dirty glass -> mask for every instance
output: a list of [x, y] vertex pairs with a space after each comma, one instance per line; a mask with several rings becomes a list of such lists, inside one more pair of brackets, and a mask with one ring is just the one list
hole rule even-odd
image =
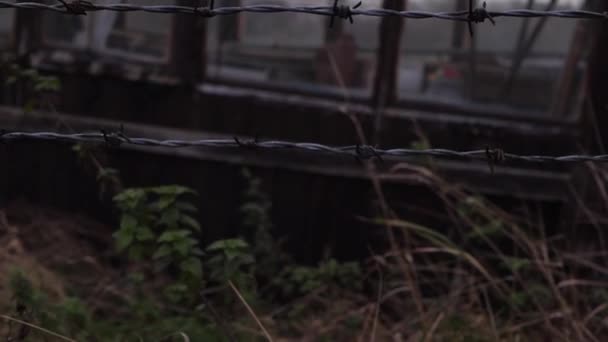
[[[329, 17], [299, 13], [266, 14], [262, 13], [245, 13], [236, 16], [216, 17], [208, 22], [208, 70], [207, 74], [209, 78], [221, 81], [256, 83], [274, 87], [291, 87], [303, 91], [344, 94], [355, 96], [367, 96], [370, 92], [376, 60], [376, 52], [379, 44], [378, 33], [380, 18], [356, 17], [354, 26], [345, 20], [337, 18], [333, 28], [329, 28]], [[308, 1], [270, 0], [226, 0], [219, 2], [219, 6], [243, 6], [261, 4], [269, 4], [289, 6], [325, 6], [333, 4], [333, 1], [324, 0]], [[382, 5], [381, 0], [369, 0], [364, 2], [363, 8], [376, 8]]]
[[4, 9], [6, 10], [0, 10], [0, 48], [5, 48], [9, 46], [13, 29], [14, 17], [14, 10], [10, 10]]
[[[502, 18], [496, 18], [496, 26], [488, 22], [474, 26], [475, 37], [471, 38], [466, 23], [437, 20], [406, 20], [400, 50], [398, 95], [401, 100], [424, 99], [441, 103], [467, 106], [491, 113], [493, 110], [505, 112], [523, 112], [539, 116], [565, 116], [576, 108], [582, 76], [585, 67], [583, 58], [585, 46], [581, 44], [581, 32], [585, 29], [584, 21], [556, 18], [542, 19]], [[488, 10], [496, 11], [526, 8], [546, 10], [579, 9], [583, 4], [583, 0], [495, 0], [488, 3]], [[407, 9], [438, 12], [465, 9], [469, 1], [409, 0]]]
[[[102, 12], [95, 18], [97, 22], [95, 26], [96, 34], [95, 38], [99, 40], [100, 50], [113, 53], [122, 54], [126, 54], [142, 58], [156, 60], [162, 60], [167, 59], [170, 46], [169, 34], [171, 30], [172, 16], [163, 14], [154, 14], [142, 12], [128, 12], [124, 13], [110, 12]], [[128, 3], [136, 5], [148, 5], [175, 4], [170, 1], [156, 2], [148, 0], [129, 0]]]
[[[78, 49], [88, 49], [101, 54], [120, 56], [152, 61], [162, 61], [167, 59], [169, 52], [172, 15], [148, 13], [137, 11], [131, 12], [99, 11], [90, 13], [86, 16], [71, 16], [50, 12], [45, 12], [43, 20], [43, 29], [45, 40], [51, 44]], [[174, 4], [174, 1], [131, 0], [127, 1], [105, 0], [97, 0], [97, 4], [129, 3], [135, 5], [165, 5]]]

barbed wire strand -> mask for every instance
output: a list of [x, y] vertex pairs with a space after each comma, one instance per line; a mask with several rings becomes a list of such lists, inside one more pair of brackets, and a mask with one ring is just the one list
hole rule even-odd
[[91, 143], [117, 147], [126, 144], [141, 146], [172, 148], [237, 148], [269, 150], [296, 150], [346, 156], [361, 159], [369, 159], [387, 157], [399, 159], [410, 157], [425, 157], [485, 160], [493, 164], [507, 161], [561, 163], [573, 163], [594, 162], [603, 163], [608, 162], [608, 154], [602, 155], [570, 155], [558, 156], [536, 155], [521, 155], [506, 153], [499, 149], [490, 149], [466, 151], [457, 151], [446, 149], [425, 149], [421, 150], [404, 148], [382, 149], [371, 146], [352, 145], [346, 146], [331, 146], [315, 143], [281, 141], [277, 140], [263, 141], [254, 140], [242, 141], [237, 138], [231, 139], [215, 139], [185, 140], [175, 139], [161, 140], [149, 138], [136, 138], [128, 137], [120, 132], [99, 132], [67, 134], [51, 132], [1, 132], [0, 141], [4, 143], [19, 140], [32, 140], [55, 141], [75, 143]]
[[[117, 4], [96, 4], [86, 1], [66, 1], [67, 5], [60, 3], [52, 5], [33, 2], [18, 2], [0, 1], [0, 9], [9, 8], [43, 10], [72, 14], [86, 14], [86, 12], [107, 10], [105, 11], [129, 12], [138, 11], [163, 14], [194, 14], [209, 17], [225, 15], [232, 15], [242, 13], [301, 13], [328, 16], [338, 16], [349, 20], [354, 16], [391, 17], [399, 17], [411, 19], [438, 19], [471, 22], [471, 10], [444, 12], [410, 11], [400, 11], [380, 8], [366, 9], [353, 8], [346, 6], [296, 6], [270, 5], [258, 5], [210, 8], [173, 5], [136, 5], [123, 3]], [[574, 19], [608, 19], [608, 12], [597, 12], [582, 10], [557, 10], [551, 11], [520, 9], [516, 9], [501, 11], [492, 11], [477, 7], [476, 11], [492, 18], [507, 17], [533, 18], [542, 17], [548, 17]]]

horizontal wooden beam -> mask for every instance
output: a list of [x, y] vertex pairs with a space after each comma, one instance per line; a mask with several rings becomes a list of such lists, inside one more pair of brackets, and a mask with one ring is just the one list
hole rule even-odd
[[[213, 161], [237, 165], [279, 169], [293, 172], [310, 173], [323, 176], [367, 179], [368, 175], [363, 167], [352, 158], [295, 151], [278, 150], [274, 151], [241, 149], [162, 148], [128, 145], [124, 145], [119, 148], [149, 154], [154, 154], [198, 161]], [[567, 201], [570, 176], [567, 172], [521, 169], [504, 165], [497, 167], [494, 174], [490, 173], [486, 164], [478, 162], [435, 160], [434, 165], [450, 181], [461, 183], [472, 190], [488, 194], [543, 201]], [[157, 139], [229, 139], [233, 137], [223, 134], [219, 134], [112, 120], [43, 112], [23, 113], [22, 109], [10, 107], [0, 107], [0, 127], [10, 130], [15, 127], [30, 131], [98, 131], [102, 129], [110, 130], [118, 128], [122, 124], [128, 136], [139, 137], [149, 137]], [[411, 178], [394, 173], [380, 172], [381, 179], [388, 184], [412, 184]], [[410, 163], [420, 163], [424, 159], [412, 159]]]

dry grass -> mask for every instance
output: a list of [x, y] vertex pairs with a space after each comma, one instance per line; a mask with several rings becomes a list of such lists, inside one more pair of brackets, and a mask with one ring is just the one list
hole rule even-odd
[[[392, 242], [387, 250], [373, 253], [364, 265], [366, 289], [360, 291], [322, 287], [280, 308], [264, 306], [253, 309], [234, 287], [233, 291], [258, 325], [248, 323], [247, 314], [231, 324], [232, 328], [242, 331], [250, 329], [252, 337], [281, 341], [291, 340], [312, 341], [328, 338], [333, 341], [601, 341], [607, 340], [608, 294], [608, 268], [606, 264], [608, 253], [603, 246], [602, 226], [599, 222], [591, 231], [591, 241], [564, 238], [563, 233], [545, 226], [541, 213], [522, 207], [519, 214], [507, 212], [490, 202], [446, 181], [430, 170], [419, 166], [401, 164], [392, 168], [390, 177], [399, 176], [415, 185], [425, 185], [441, 199], [442, 205], [433, 209], [447, 219], [438, 220], [441, 224], [427, 226], [400, 216], [385, 202], [387, 216], [359, 218], [391, 233]], [[12, 264], [22, 269], [49, 293], [62, 298], [65, 280], [50, 270], [28, 252], [20, 241], [17, 227], [10, 227], [0, 214], [1, 235], [0, 276], [9, 274], [7, 266]], [[283, 313], [294, 307], [305, 307], [304, 313], [295, 318], [285, 318]], [[580, 208], [582, 215], [592, 215], [601, 223], [603, 218], [589, 208]], [[595, 180], [604, 181], [608, 178], [603, 170], [596, 170]], [[382, 186], [383, 174], [376, 174], [377, 185]], [[289, 324], [288, 334], [283, 325]], [[179, 335], [182, 339], [187, 340], [187, 335]]]
[[[488, 201], [444, 180], [428, 169], [404, 164], [395, 167], [392, 171], [415, 184], [425, 184], [443, 200], [443, 208], [435, 208], [439, 212], [446, 212], [451, 222], [443, 226], [427, 227], [398, 217], [392, 211], [388, 219], [363, 219], [392, 230], [395, 241], [386, 253], [373, 256], [368, 263], [370, 269], [381, 270], [375, 273], [381, 283], [376, 290], [383, 292], [375, 302], [370, 302], [375, 311], [372, 334], [364, 327], [359, 334], [359, 340], [372, 340], [419, 341], [535, 341], [539, 340], [562, 341], [607, 341], [608, 282], [606, 278], [606, 255], [600, 225], [596, 226], [596, 233], [581, 251], [580, 242], [574, 243], [559, 231], [550, 236], [540, 213], [533, 215], [530, 207], [525, 210], [530, 216], [508, 213]], [[403, 275], [403, 261], [408, 262], [408, 278]], [[607, 179], [604, 175], [595, 179]], [[588, 209], [580, 208], [584, 214]]]
[[[363, 328], [357, 334], [357, 340], [386, 341], [599, 341], [608, 340], [607, 317], [608, 284], [602, 280], [608, 275], [606, 247], [603, 234], [606, 218], [586, 206], [582, 195], [571, 189], [578, 211], [595, 227], [595, 234], [590, 238], [593, 243], [580, 247], [579, 241], [569, 241], [560, 231], [550, 237], [542, 215], [533, 208], [523, 207], [520, 214], [510, 213], [439, 176], [430, 160], [425, 167], [404, 163], [396, 165], [386, 174], [379, 174], [372, 161], [366, 163], [366, 170], [380, 208], [379, 218], [362, 218], [386, 228], [390, 251], [370, 258], [369, 269], [375, 270], [381, 286], [376, 289], [380, 299], [369, 298], [374, 308], [372, 331], [368, 336], [369, 313], [362, 313]], [[387, 202], [382, 182], [385, 177], [427, 187], [441, 199], [443, 208], [433, 208], [450, 219], [444, 226], [428, 227], [399, 217]], [[334, 75], [344, 94], [343, 111], [351, 120], [360, 144], [368, 144], [358, 117], [349, 113], [349, 92], [330, 53]], [[598, 190], [604, 210], [608, 207], [608, 172], [592, 164], [588, 164], [594, 187]], [[414, 121], [413, 125], [422, 142], [430, 144]], [[339, 341], [341, 332], [332, 336]], [[332, 300], [328, 300], [327, 307], [332, 308]]]

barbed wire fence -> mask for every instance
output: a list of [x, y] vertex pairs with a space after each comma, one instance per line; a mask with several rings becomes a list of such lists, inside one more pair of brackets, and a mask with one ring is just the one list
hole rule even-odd
[[[567, 155], [559, 156], [537, 155], [522, 155], [507, 153], [500, 149], [487, 147], [483, 150], [461, 151], [446, 149], [425, 149], [421, 150], [404, 148], [384, 149], [366, 145], [330, 146], [322, 144], [273, 140], [269, 141], [242, 141], [237, 138], [227, 139], [182, 140], [178, 139], [163, 140], [128, 137], [122, 132], [99, 132], [66, 134], [50, 132], [10, 132], [0, 129], [0, 142], [4, 143], [17, 140], [36, 140], [104, 144], [111, 147], [118, 147], [125, 144], [153, 147], [176, 148], [239, 148], [277, 150], [296, 150], [346, 156], [361, 160], [389, 158], [427, 157], [475, 160], [487, 160], [492, 170], [494, 164], [511, 161], [538, 163], [580, 163], [591, 162], [604, 163], [608, 162], [608, 155]], [[598, 12], [583, 10], [555, 10], [549, 11], [525, 9], [516, 9], [501, 11], [487, 10], [485, 1], [482, 7], [473, 7], [474, 0], [470, 0], [468, 10], [444, 12], [410, 11], [402, 11], [380, 8], [360, 8], [361, 2], [352, 7], [339, 4], [339, 0], [335, 0], [333, 6], [305, 6], [259, 5], [223, 7], [214, 7], [213, 0], [205, 7], [170, 5], [136, 5], [124, 3], [110, 4], [98, 4], [81, 0], [59, 0], [57, 4], [47, 4], [36, 2], [13, 2], [0, 0], [0, 9], [13, 9], [42, 10], [74, 15], [85, 15], [89, 12], [102, 11], [132, 12], [137, 11], [161, 14], [186, 14], [197, 15], [208, 18], [243, 13], [296, 13], [329, 16], [332, 24], [335, 17], [346, 19], [353, 23], [353, 17], [360, 16], [385, 17], [398, 17], [406, 19], [433, 19], [468, 22], [472, 34], [471, 24], [482, 23], [487, 19], [496, 25], [495, 18], [506, 17], [531, 18], [546, 17], [569, 19], [593, 19], [608, 20], [608, 12]]]
[[333, 6], [296, 6], [274, 5], [260, 5], [217, 7], [211, 6], [205, 7], [170, 5], [136, 5], [124, 3], [110, 4], [96, 4], [88, 1], [74, 0], [65, 0], [52, 5], [36, 2], [20, 2], [0, 1], [0, 8], [31, 9], [52, 11], [62, 13], [84, 15], [88, 12], [103, 11], [129, 12], [138, 11], [161, 14], [193, 14], [208, 17], [239, 14], [240, 13], [298, 13], [339, 17], [347, 20], [357, 16], [390, 17], [398, 17], [410, 19], [439, 19], [457, 21], [472, 21], [503, 17], [512, 17], [527, 18], [548, 17], [574, 19], [608, 19], [608, 13], [582, 10], [559, 10], [549, 11], [525, 9], [516, 9], [501, 11], [494, 11], [488, 10], [484, 7], [471, 8], [463, 11], [439, 12], [415, 11], [402, 11], [380, 8], [359, 9], [361, 2], [354, 6], [338, 5], [337, 1]]
[[0, 142], [6, 143], [11, 141], [22, 140], [55, 141], [73, 143], [86, 143], [99, 144], [116, 148], [125, 145], [131, 145], [164, 148], [235, 148], [267, 150], [284, 150], [312, 152], [351, 157], [361, 160], [377, 159], [381, 160], [385, 157], [400, 159], [411, 157], [427, 157], [450, 158], [474, 160], [485, 160], [492, 164], [513, 161], [537, 163], [572, 163], [595, 162], [604, 163], [608, 162], [608, 155], [571, 155], [557, 156], [535, 155], [522, 155], [506, 153], [502, 150], [488, 147], [482, 150], [460, 151], [445, 149], [413, 149], [405, 148], [383, 149], [367, 145], [332, 146], [316, 143], [295, 142], [276, 140], [263, 141], [253, 140], [241, 140], [236, 137], [232, 139], [212, 139], [190, 140], [171, 139], [161, 140], [151, 138], [133, 137], [128, 137], [122, 131], [110, 132], [103, 131], [99, 132], [77, 133], [67, 134], [51, 132], [10, 132], [2, 131], [0, 135]]

